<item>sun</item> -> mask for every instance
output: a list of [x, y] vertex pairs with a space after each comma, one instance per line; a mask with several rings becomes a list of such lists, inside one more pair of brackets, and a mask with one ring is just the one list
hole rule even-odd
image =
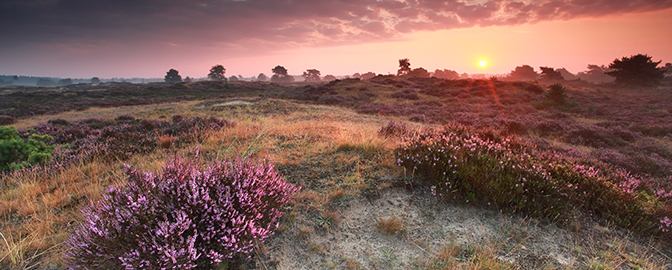
[[487, 65], [487, 61], [483, 60], [482, 60], [478, 62], [478, 65], [482, 67], [485, 67]]

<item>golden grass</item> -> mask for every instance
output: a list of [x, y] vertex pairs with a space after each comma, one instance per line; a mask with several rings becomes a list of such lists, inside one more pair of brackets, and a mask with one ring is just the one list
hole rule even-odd
[[392, 216], [384, 218], [379, 218], [376, 225], [376, 228], [381, 232], [388, 235], [396, 235], [404, 232], [404, 223], [402, 219], [396, 216]]

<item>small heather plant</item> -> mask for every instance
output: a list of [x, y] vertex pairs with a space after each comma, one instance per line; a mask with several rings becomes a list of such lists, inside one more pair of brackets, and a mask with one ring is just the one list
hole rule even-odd
[[215, 163], [204, 168], [195, 161], [186, 161], [178, 157], [169, 161], [160, 174], [144, 173], [127, 167], [128, 184], [111, 187], [100, 202], [83, 209], [84, 220], [75, 230], [66, 242], [69, 249], [66, 253], [65, 265], [74, 269], [208, 269], [226, 259], [248, 254], [252, 251], [255, 241], [262, 241], [273, 234], [272, 230], [278, 227], [284, 205], [290, 202], [293, 195], [300, 189], [286, 182], [275, 170], [273, 165], [267, 162], [255, 163], [249, 160]]

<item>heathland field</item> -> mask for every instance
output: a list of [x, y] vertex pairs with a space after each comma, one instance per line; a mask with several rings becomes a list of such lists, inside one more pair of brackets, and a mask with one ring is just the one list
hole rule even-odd
[[[367, 81], [347, 79], [315, 84], [280, 84], [257, 82], [215, 82], [77, 85], [55, 88], [21, 87], [0, 88], [1, 153], [0, 199], [0, 269], [128, 268], [275, 269], [672, 269], [672, 98], [670, 86], [636, 89], [568, 81], [553, 85], [492, 80], [449, 80], [378, 76]], [[113, 253], [104, 263], [95, 260]]]

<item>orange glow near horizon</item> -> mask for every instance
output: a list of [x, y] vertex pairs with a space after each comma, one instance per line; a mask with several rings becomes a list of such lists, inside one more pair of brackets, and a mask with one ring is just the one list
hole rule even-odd
[[[607, 65], [616, 58], [642, 53], [652, 55], [655, 61], [672, 62], [672, 55], [667, 45], [672, 43], [672, 35], [661, 25], [672, 24], [672, 9], [664, 11], [599, 18], [587, 18], [568, 21], [556, 21], [514, 26], [475, 27], [449, 30], [418, 32], [407, 34], [396, 41], [332, 47], [310, 48], [306, 47], [263, 56], [235, 58], [221, 61], [227, 69], [227, 74], [255, 75], [261, 72], [268, 74], [274, 65], [284, 65], [291, 74], [300, 74], [307, 69], [316, 68], [323, 74], [342, 75], [372, 71], [378, 74], [396, 74], [399, 59], [410, 58], [411, 68], [422, 67], [431, 72], [437, 69], [451, 69], [459, 73], [482, 74], [486, 68], [488, 74], [505, 74], [521, 65], [529, 65], [537, 69], [541, 66], [550, 66], [556, 68], [565, 68], [574, 73], [585, 71], [588, 64]], [[486, 66], [481, 66], [474, 59], [486, 61]]]
[[[615, 59], [640, 53], [652, 56], [654, 61], [662, 61], [662, 65], [672, 62], [672, 52], [669, 48], [672, 38], [668, 25], [672, 25], [672, 8], [660, 11], [595, 18], [584, 18], [561, 21], [549, 21], [511, 26], [476, 27], [434, 31], [420, 31], [402, 34], [389, 41], [347, 45], [330, 47], [326, 45], [316, 46], [306, 45], [288, 46], [286, 50], [269, 50], [240, 48], [240, 51], [222, 51], [218, 46], [202, 47], [195, 43], [178, 46], [167, 44], [162, 47], [149, 43], [147, 48], [134, 49], [121, 43], [110, 43], [99, 47], [83, 47], [90, 52], [60, 48], [57, 54], [47, 50], [30, 53], [37, 58], [25, 59], [19, 54], [6, 54], [9, 60], [3, 58], [3, 63], [14, 63], [3, 73], [36, 76], [49, 76], [83, 78], [96, 76], [101, 78], [126, 77], [162, 78], [168, 69], [175, 68], [184, 77], [204, 78], [212, 65], [221, 64], [226, 68], [226, 76], [239, 75], [246, 77], [256, 76], [261, 73], [272, 75], [271, 69], [277, 65], [285, 66], [291, 75], [299, 75], [308, 69], [318, 69], [322, 75], [346, 76], [356, 73], [373, 72], [377, 74], [396, 74], [399, 68], [398, 59], [409, 58], [412, 69], [422, 67], [430, 72], [447, 69], [460, 73], [479, 74], [488, 76], [508, 74], [517, 66], [530, 65], [536, 70], [541, 66], [564, 68], [573, 73], [584, 72], [589, 64], [607, 65]], [[86, 62], [94, 56], [101, 58], [95, 62]], [[57, 67], [46, 65], [45, 61], [56, 63]], [[66, 63], [79, 63], [69, 65], [67, 69], [61, 68]], [[485, 66], [480, 66], [479, 61], [487, 61]]]

